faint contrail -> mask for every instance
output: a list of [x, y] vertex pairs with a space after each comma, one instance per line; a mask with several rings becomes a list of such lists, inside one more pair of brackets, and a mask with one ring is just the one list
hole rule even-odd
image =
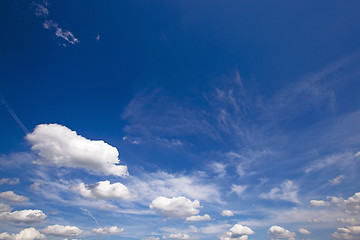
[[25, 133], [26, 134], [30, 133], [29, 132], [28, 130], [20, 120], [17, 116], [13, 110], [9, 105], [5, 98], [2, 96], [0, 96], [1, 102], [7, 109], [8, 111], [11, 115], [18, 125]]
[[100, 224], [99, 224], [97, 220], [91, 213], [87, 208], [83, 207], [79, 208], [84, 212], [88, 214], [96, 223], [98, 227], [102, 228]]

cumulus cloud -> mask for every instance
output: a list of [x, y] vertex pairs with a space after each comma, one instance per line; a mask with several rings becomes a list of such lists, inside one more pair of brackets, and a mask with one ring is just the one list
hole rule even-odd
[[269, 228], [268, 233], [268, 234], [272, 240], [282, 239], [295, 240], [296, 233], [290, 231], [283, 228], [279, 226], [273, 226]]
[[304, 228], [299, 228], [298, 230], [301, 234], [308, 235], [312, 233], [308, 230]]
[[207, 221], [211, 220], [211, 218], [208, 214], [204, 214], [206, 215], [200, 216], [201, 215], [187, 217], [186, 220], [188, 222], [194, 222], [203, 221]]
[[349, 227], [341, 228], [337, 228], [337, 231], [332, 234], [333, 237], [339, 239], [360, 239], [360, 226], [351, 226]]
[[339, 175], [339, 176], [333, 179], [329, 180], [329, 183], [332, 185], [337, 185], [341, 183], [344, 178], [344, 175]]
[[56, 225], [47, 226], [46, 228], [42, 230], [42, 232], [48, 235], [51, 235], [63, 237], [75, 237], [79, 236], [82, 232], [82, 230], [75, 226], [65, 226], [56, 224]]
[[0, 240], [44, 240], [45, 238], [45, 236], [39, 232], [39, 231], [34, 228], [30, 227], [32, 228], [28, 228], [24, 229], [17, 234], [11, 234], [11, 235], [6, 232], [0, 234]]
[[119, 165], [120, 161], [118, 158], [118, 150], [101, 140], [90, 140], [83, 137], [66, 127], [58, 124], [42, 124], [37, 126], [32, 133], [27, 134], [26, 138], [32, 146], [31, 149], [41, 157], [35, 162], [39, 164], [52, 165], [62, 167], [83, 168], [91, 172], [94, 172], [99, 174], [112, 175], [124, 177], [128, 176], [127, 167], [123, 165]]
[[360, 222], [354, 218], [337, 218], [337, 222], [346, 224], [347, 225], [360, 225]]
[[119, 182], [111, 184], [110, 181], [105, 180], [107, 181], [99, 181], [98, 183], [91, 185], [86, 185], [83, 183], [81, 183], [73, 188], [74, 191], [79, 193], [82, 196], [86, 198], [97, 199], [125, 199], [123, 200], [129, 199], [133, 197], [130, 193], [127, 187]]
[[30, 223], [39, 222], [43, 220], [48, 216], [45, 214], [40, 210], [33, 210], [29, 209], [31, 210], [24, 210], [18, 211], [6, 212], [0, 213], [0, 221], [4, 221], [18, 223]]
[[240, 197], [245, 190], [246, 190], [248, 186], [246, 185], [237, 185], [233, 184], [231, 188], [231, 192], [236, 194]]
[[30, 200], [26, 197], [19, 195], [16, 194], [12, 191], [8, 191], [4, 192], [1, 192], [0, 194], [0, 198], [11, 202], [22, 202]]
[[124, 228], [119, 228], [116, 226], [112, 226], [110, 227], [98, 228], [94, 228], [92, 231], [93, 233], [105, 235], [110, 234], [118, 234], [124, 231]]
[[272, 188], [270, 192], [261, 194], [260, 197], [266, 199], [271, 199], [276, 200], [278, 199], [292, 202], [296, 203], [300, 203], [299, 202], [297, 194], [299, 190], [299, 187], [290, 180], [286, 180], [278, 187], [276, 187]]
[[200, 202], [197, 200], [192, 201], [184, 197], [178, 197], [168, 198], [161, 196], [159, 196], [153, 200], [149, 207], [165, 217], [174, 218], [184, 218], [196, 215], [200, 212], [197, 208], [200, 208]]
[[248, 227], [244, 226], [240, 224], [235, 224], [230, 230], [229, 232], [225, 232], [224, 234], [220, 236], [220, 240], [247, 240], [249, 235], [255, 234], [255, 232]]
[[360, 192], [357, 192], [352, 196], [347, 199], [344, 199], [340, 197], [330, 196], [326, 197], [331, 200], [329, 201], [317, 200], [313, 200], [312, 199], [311, 204], [315, 206], [334, 206], [339, 209], [344, 211], [345, 213], [349, 214], [353, 214], [357, 215], [360, 214]]
[[20, 179], [18, 178], [1, 178], [0, 181], [0, 185], [5, 184], [13, 185], [18, 184], [20, 183]]
[[191, 239], [189, 235], [180, 233], [175, 233], [177, 234], [171, 234], [167, 236], [163, 236], [162, 239], [179, 239], [186, 240]]
[[222, 216], [230, 217], [235, 215], [234, 214], [231, 210], [223, 210], [221, 213]]

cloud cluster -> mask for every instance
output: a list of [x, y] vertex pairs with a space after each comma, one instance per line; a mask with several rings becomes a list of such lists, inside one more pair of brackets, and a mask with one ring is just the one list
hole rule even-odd
[[124, 228], [119, 228], [116, 226], [112, 226], [110, 227], [98, 228], [94, 228], [92, 231], [93, 233], [105, 235], [108, 234], [118, 234], [124, 231]]
[[192, 201], [184, 197], [178, 197], [168, 198], [161, 196], [159, 196], [153, 200], [149, 207], [165, 217], [170, 218], [184, 218], [196, 215], [200, 212], [197, 208], [200, 208], [200, 202], [197, 200]]
[[347, 199], [344, 199], [340, 197], [330, 196], [326, 197], [331, 200], [330, 201], [316, 200], [312, 200], [310, 201], [311, 205], [316, 206], [334, 206], [339, 209], [344, 211], [345, 213], [358, 215], [359, 213], [360, 215], [360, 192], [357, 192], [352, 196]]
[[5, 192], [1, 192], [0, 194], [0, 198], [3, 199], [7, 201], [14, 202], [22, 202], [30, 200], [26, 197], [19, 195], [16, 194], [12, 191], [7, 191]]
[[203, 221], [207, 221], [211, 220], [211, 218], [208, 214], [204, 214], [206, 215], [200, 216], [201, 215], [187, 217], [186, 220], [188, 222], [194, 222]]
[[276, 199], [288, 201], [296, 203], [300, 203], [299, 202], [297, 194], [300, 188], [296, 185], [290, 180], [286, 180], [278, 187], [276, 187], [272, 188], [270, 192], [261, 194], [260, 197], [265, 199], [269, 199], [278, 200]]
[[268, 233], [268, 234], [272, 240], [282, 239], [295, 240], [296, 233], [290, 231], [283, 228], [279, 226], [273, 226], [269, 228]]
[[107, 181], [99, 181], [98, 183], [91, 185], [86, 185], [83, 183], [81, 183], [73, 188], [74, 191], [77, 192], [82, 196], [86, 198], [97, 199], [124, 199], [124, 200], [132, 198], [133, 196], [129, 191], [127, 187], [119, 182], [111, 184], [110, 181], [105, 180]]
[[255, 232], [251, 229], [248, 227], [244, 226], [240, 224], [235, 224], [230, 230], [229, 232], [225, 232], [221, 237], [220, 235], [220, 240], [247, 240], [249, 235], [255, 234]]
[[123, 165], [119, 165], [120, 161], [118, 158], [119, 154], [117, 149], [102, 141], [89, 140], [79, 135], [75, 132], [64, 126], [57, 124], [42, 124], [37, 126], [32, 133], [27, 134], [26, 138], [32, 146], [31, 149], [41, 157], [35, 163], [47, 165], [54, 165], [60, 167], [84, 168], [85, 169], [99, 174], [112, 175], [124, 177], [128, 176], [127, 167]]
[[20, 183], [20, 179], [18, 178], [1, 178], [0, 181], [0, 185], [5, 184], [13, 185], [18, 184]]
[[2, 233], [0, 233], [0, 240], [44, 240], [45, 238], [45, 236], [39, 232], [39, 231], [34, 228], [30, 227], [32, 228], [27, 228], [22, 230], [17, 234], [11, 234], [11, 235], [6, 232]]
[[25, 210], [8, 212], [4, 212], [0, 213], [0, 221], [4, 221], [18, 223], [30, 223], [39, 222], [43, 220], [48, 216], [45, 214], [40, 210], [33, 210], [29, 209], [31, 210]]
[[337, 231], [332, 234], [333, 237], [339, 239], [345, 240], [346, 239], [360, 239], [360, 226], [351, 226], [349, 227], [337, 228]]
[[47, 226], [46, 228], [42, 230], [42, 232], [48, 235], [51, 235], [63, 237], [76, 237], [80, 235], [83, 231], [77, 227], [75, 226], [65, 226], [56, 224], [56, 225]]

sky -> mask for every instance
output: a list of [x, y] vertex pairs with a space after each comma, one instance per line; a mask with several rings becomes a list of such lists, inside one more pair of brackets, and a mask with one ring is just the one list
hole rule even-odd
[[176, 1], [160, 0], [156, 1], [34, 0], [5, 0], [0, 2], [0, 137], [0, 240], [129, 239], [149, 240], [172, 239], [243, 240], [286, 240], [360, 239], [360, 29], [359, 0], [286, 1], [282, 0]]

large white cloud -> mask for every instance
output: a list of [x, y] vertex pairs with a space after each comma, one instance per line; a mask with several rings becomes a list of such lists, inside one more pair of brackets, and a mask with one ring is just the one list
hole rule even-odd
[[200, 208], [200, 202], [197, 200], [192, 201], [184, 197], [178, 197], [168, 198], [161, 196], [156, 198], [152, 201], [152, 202], [149, 207], [165, 217], [174, 218], [184, 218], [196, 215], [200, 212], [197, 208]]
[[39, 232], [39, 231], [34, 228], [28, 228], [24, 229], [17, 234], [11, 234], [11, 235], [6, 232], [0, 234], [0, 240], [44, 240], [45, 238], [45, 236]]
[[220, 240], [247, 240], [249, 235], [255, 234], [255, 232], [253, 230], [246, 226], [244, 226], [240, 224], [235, 224], [230, 230], [229, 232], [225, 232], [224, 234], [220, 236]]
[[296, 203], [300, 203], [299, 202], [297, 194], [299, 190], [299, 187], [290, 180], [286, 180], [278, 187], [276, 187], [272, 188], [270, 192], [261, 194], [260, 197], [266, 199], [271, 199], [275, 200], [278, 199], [292, 202]]
[[7, 191], [5, 192], [1, 192], [0, 194], [0, 198], [8, 201], [15, 202], [20, 202], [26, 201], [30, 200], [26, 197], [19, 195], [16, 194], [12, 191]]
[[202, 216], [199, 216], [201, 215], [187, 217], [186, 220], [188, 222], [194, 222], [203, 221], [207, 221], [211, 220], [211, 219], [210, 215], [206, 214]]
[[296, 233], [290, 231], [283, 228], [279, 226], [273, 226], [269, 228], [268, 233], [268, 234], [272, 240], [282, 239], [295, 240]]
[[72, 189], [79, 194], [86, 198], [97, 199], [129, 199], [133, 197], [133, 196], [129, 191], [127, 187], [119, 182], [111, 184], [110, 181], [99, 181], [98, 183], [91, 185], [86, 185], [83, 183], [81, 183]]
[[177, 234], [171, 234], [167, 236], [163, 236], [162, 239], [173, 239], [188, 240], [192, 238], [187, 234], [179, 233], [175, 233]]
[[48, 235], [51, 235], [63, 237], [75, 237], [80, 235], [83, 231], [77, 227], [75, 226], [65, 226], [56, 224], [56, 225], [47, 226], [47, 227], [42, 230], [42, 232]]
[[31, 210], [24, 210], [18, 211], [6, 212], [0, 213], [0, 220], [3, 221], [18, 223], [29, 223], [38, 222], [44, 220], [47, 216], [40, 210], [33, 210], [29, 209]]
[[311, 200], [310, 203], [314, 206], [329, 206], [331, 205], [349, 214], [353, 214], [358, 215], [360, 214], [360, 192], [357, 192], [352, 196], [347, 199], [344, 199], [340, 197], [331, 196], [327, 197], [331, 201], [315, 200]]
[[335, 238], [344, 240], [345, 239], [352, 239], [356, 240], [360, 239], [360, 226], [349, 226], [351, 227], [338, 228], [336, 229], [338, 230], [331, 235]]
[[108, 234], [118, 234], [124, 231], [124, 228], [119, 228], [116, 226], [112, 226], [110, 227], [98, 228], [94, 228], [92, 231], [93, 233], [105, 235]]
[[123, 165], [117, 165], [120, 163], [118, 150], [101, 140], [90, 140], [83, 137], [66, 127], [58, 124], [41, 124], [36, 127], [32, 133], [27, 134], [26, 138], [32, 146], [31, 149], [41, 157], [35, 162], [39, 164], [70, 167], [77, 168], [83, 168], [95, 173], [109, 175], [114, 175], [124, 177], [128, 175], [127, 167]]

